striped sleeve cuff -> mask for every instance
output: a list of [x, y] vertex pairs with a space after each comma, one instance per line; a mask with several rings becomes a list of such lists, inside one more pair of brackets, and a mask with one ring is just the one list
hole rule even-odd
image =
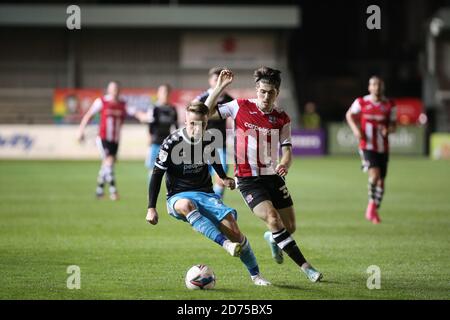
[[164, 167], [155, 162], [155, 166], [156, 166], [161, 169], [163, 170], [167, 170], [167, 167]]

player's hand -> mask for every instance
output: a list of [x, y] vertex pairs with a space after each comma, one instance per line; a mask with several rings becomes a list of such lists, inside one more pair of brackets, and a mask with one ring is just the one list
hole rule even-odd
[[158, 214], [155, 208], [149, 208], [147, 212], [146, 220], [147, 220], [150, 224], [155, 225], [158, 223]]
[[362, 137], [361, 131], [359, 130], [354, 132], [354, 137], [355, 135], [356, 139], [360, 140]]
[[225, 69], [223, 70], [222, 70], [218, 78], [217, 85], [218, 86], [221, 88], [223, 88], [227, 87], [230, 83], [232, 83], [234, 75], [233, 75], [232, 71]]
[[389, 132], [387, 127], [385, 126], [384, 126], [381, 131], [381, 133], [383, 137], [387, 137]]
[[80, 143], [84, 141], [85, 140], [85, 136], [83, 131], [79, 131], [77, 135], [77, 139], [79, 143], [80, 141]]
[[283, 177], [287, 175], [288, 171], [288, 169], [286, 165], [282, 164], [278, 164], [276, 167], [276, 172], [279, 176]]
[[225, 186], [231, 190], [234, 190], [236, 186], [235, 181], [233, 178], [227, 177], [223, 180], [224, 187]]

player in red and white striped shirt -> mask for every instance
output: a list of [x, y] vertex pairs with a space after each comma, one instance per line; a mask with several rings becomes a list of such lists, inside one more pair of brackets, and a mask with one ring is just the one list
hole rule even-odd
[[[245, 201], [255, 215], [264, 220], [269, 230], [264, 236], [271, 248], [273, 257], [278, 264], [283, 262], [283, 251], [301, 268], [312, 282], [317, 282], [322, 278], [322, 274], [316, 270], [307, 262], [292, 236], [296, 229], [295, 216], [292, 199], [286, 186], [285, 179], [292, 161], [291, 128], [290, 118], [282, 109], [275, 106], [275, 102], [278, 95], [281, 82], [280, 71], [265, 67], [255, 70], [256, 99], [239, 99], [213, 107], [217, 98], [221, 93], [233, 80], [233, 75], [231, 71], [225, 70], [221, 72], [216, 86], [205, 103], [210, 109], [210, 116], [217, 115], [222, 118], [231, 117], [234, 121], [235, 174], [237, 181], [237, 185]], [[282, 154], [281, 159], [277, 158], [281, 147]]]
[[118, 200], [118, 195], [115, 181], [114, 170], [114, 164], [116, 160], [122, 125], [127, 114], [133, 114], [133, 108], [127, 108], [126, 103], [119, 97], [120, 91], [120, 84], [116, 81], [111, 81], [107, 87], [107, 94], [96, 99], [91, 107], [83, 117], [79, 127], [78, 139], [80, 141], [84, 140], [84, 131], [86, 126], [94, 115], [100, 112], [100, 116], [99, 133], [97, 139], [97, 143], [101, 151], [102, 159], [102, 164], [98, 174], [97, 183], [96, 196], [99, 198], [103, 197], [105, 191], [103, 191], [105, 183], [109, 184], [109, 191], [111, 200]]
[[374, 76], [369, 79], [369, 84], [368, 89], [370, 94], [356, 99], [347, 112], [346, 117], [348, 123], [354, 134], [359, 140], [360, 154], [362, 158], [364, 171], [368, 171], [369, 179], [369, 202], [366, 211], [366, 218], [376, 224], [381, 222], [377, 209], [380, 207], [384, 193], [384, 183], [387, 173], [387, 169], [389, 157], [389, 133], [395, 132], [396, 124], [396, 108], [394, 102], [384, 96], [384, 82], [379, 76]]

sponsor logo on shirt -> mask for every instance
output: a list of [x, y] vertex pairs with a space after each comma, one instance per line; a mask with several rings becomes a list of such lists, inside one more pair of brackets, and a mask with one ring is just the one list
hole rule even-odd
[[244, 124], [245, 128], [246, 127], [250, 129], [252, 129], [261, 132], [266, 135], [270, 135], [271, 133], [271, 129], [263, 127], [260, 127], [256, 125], [246, 122]]

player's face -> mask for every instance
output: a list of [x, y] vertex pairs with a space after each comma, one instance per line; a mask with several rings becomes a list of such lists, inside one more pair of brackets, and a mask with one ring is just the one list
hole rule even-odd
[[371, 78], [369, 81], [369, 83], [368, 90], [370, 94], [378, 97], [382, 96], [384, 92], [384, 81], [378, 78]]
[[157, 96], [158, 100], [161, 104], [167, 104], [169, 100], [169, 96], [170, 92], [169, 88], [167, 86], [163, 85], [158, 88]]
[[200, 139], [203, 135], [203, 134], [206, 129], [208, 120], [206, 115], [203, 115], [192, 112], [187, 112], [186, 115], [186, 130], [188, 134], [191, 138], [198, 139]]
[[114, 82], [112, 82], [108, 84], [107, 90], [107, 94], [112, 96], [112, 97], [116, 98], [120, 95], [119, 94], [120, 89], [118, 84]]
[[209, 79], [209, 84], [211, 88], [214, 88], [216, 86], [218, 79], [218, 75], [214, 74], [210, 76]]
[[259, 81], [256, 86], [257, 98], [259, 106], [263, 108], [264, 109], [271, 109], [274, 104], [279, 92], [274, 85], [266, 83]]

